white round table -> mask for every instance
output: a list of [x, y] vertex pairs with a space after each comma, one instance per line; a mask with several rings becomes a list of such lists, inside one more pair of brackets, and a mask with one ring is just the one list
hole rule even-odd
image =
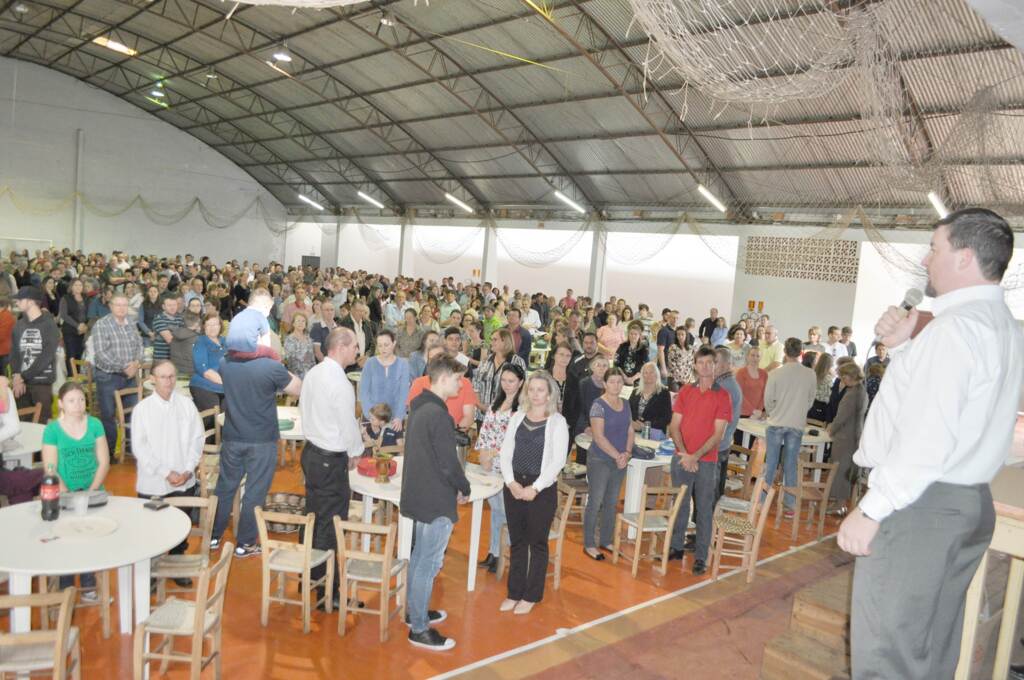
[[[38, 575], [60, 575], [118, 569], [118, 603], [121, 635], [131, 635], [134, 628], [132, 614], [134, 598], [134, 622], [141, 622], [150, 615], [150, 560], [179, 544], [189, 533], [192, 524], [187, 514], [172, 506], [155, 512], [144, 508], [145, 499], [111, 496], [107, 505], [89, 510], [84, 517], [99, 517], [113, 520], [117, 526], [113, 532], [99, 537], [80, 538], [64, 536], [44, 542], [43, 539], [54, 537], [61, 524], [78, 519], [72, 511], [62, 511], [57, 522], [44, 522], [40, 517], [41, 505], [37, 500], [0, 509], [0, 533], [4, 538], [4, 547], [0, 554], [0, 571], [10, 572], [10, 595], [27, 595], [31, 593], [32, 577]], [[13, 633], [28, 632], [30, 608], [14, 608], [12, 624]]]
[[29, 422], [21, 422], [21, 431], [13, 440], [18, 446], [8, 445], [12, 448], [3, 448], [2, 453], [3, 466], [8, 469], [12, 469], [20, 465], [26, 468], [31, 468], [33, 464], [33, 455], [41, 451], [43, 432], [46, 425]]
[[[483, 501], [501, 491], [504, 484], [499, 477], [485, 472], [477, 465], [467, 464], [466, 475], [471, 485], [471, 493], [468, 500], [472, 503], [471, 533], [468, 560], [467, 591], [474, 591], [477, 569], [476, 562], [479, 547], [482, 519]], [[401, 494], [401, 479], [404, 456], [394, 458], [397, 465], [397, 471], [387, 484], [377, 483], [374, 477], [368, 477], [353, 471], [350, 475], [350, 484], [352, 491], [362, 494], [365, 498], [387, 501], [399, 506]], [[398, 556], [406, 560], [411, 556], [413, 521], [399, 513]], [[373, 510], [372, 503], [363, 502], [363, 522], [371, 523]]]
[[[301, 420], [299, 407], [295, 406], [277, 406], [277, 416], [278, 420], [287, 420], [294, 423], [294, 428], [280, 430], [280, 439], [291, 441], [300, 441], [304, 440], [301, 424]], [[223, 426], [225, 419], [225, 413], [222, 412], [217, 416], [219, 424]]]
[[[647, 469], [668, 466], [671, 461], [671, 456], [656, 455], [651, 461], [631, 457], [627, 465], [627, 472], [625, 484], [624, 513], [638, 513], [643, 501], [641, 496]], [[592, 436], [586, 433], [581, 433], [575, 437], [575, 445], [589, 450], [592, 445]], [[644, 439], [640, 437], [635, 437], [634, 444], [658, 451], [661, 441]], [[629, 538], [633, 539], [637, 530], [633, 528], [628, 528]], [[593, 455], [606, 455], [596, 451]]]

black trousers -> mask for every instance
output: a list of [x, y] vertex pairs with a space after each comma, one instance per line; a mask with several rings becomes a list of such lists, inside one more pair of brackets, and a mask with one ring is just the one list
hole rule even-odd
[[27, 384], [25, 393], [17, 400], [19, 408], [31, 407], [38, 403], [42, 405], [41, 411], [40, 422], [44, 424], [49, 421], [52, 413], [53, 387], [52, 383], [45, 384]]
[[[219, 406], [223, 409], [223, 394], [216, 393], [208, 390], [189, 385], [189, 390], [198, 411], [203, 411], [211, 408], [215, 406]], [[205, 430], [209, 430], [213, 428], [214, 423], [212, 418], [203, 418], [203, 426]], [[213, 444], [212, 439], [208, 438], [206, 443]]]
[[[351, 491], [349, 482], [348, 457], [345, 452], [334, 452], [326, 451], [307, 440], [302, 451], [301, 464], [305, 479], [306, 499], [306, 511], [315, 513], [316, 517], [313, 530], [313, 547], [322, 550], [337, 550], [333, 522], [334, 516], [340, 516], [343, 521], [347, 521]], [[314, 581], [322, 577], [326, 569], [325, 564], [311, 569], [311, 576]], [[336, 578], [334, 583], [335, 593], [340, 591], [340, 578]]]
[[78, 334], [76, 330], [75, 332], [66, 332], [62, 334], [65, 350], [66, 357], [67, 375], [71, 376], [72, 372], [70, 363], [72, 359], [81, 360], [84, 350], [85, 336]]
[[[199, 495], [199, 481], [190, 488], [180, 491], [175, 491], [158, 497], [164, 499], [175, 497], [194, 497]], [[184, 554], [187, 550], [189, 544], [188, 535], [180, 543], [169, 551], [169, 554]], [[186, 511], [194, 525], [198, 521], [194, 512]], [[151, 499], [154, 495], [138, 494], [139, 498]]]
[[[557, 507], [557, 485], [551, 485], [538, 493], [533, 501], [525, 501], [514, 498], [507, 486], [503, 490], [507, 522], [510, 540], [510, 565], [508, 581], [508, 599], [523, 600], [536, 603], [542, 601], [549, 560], [549, 543], [548, 538]], [[536, 480], [536, 475], [515, 474], [515, 478], [523, 487], [528, 486]]]

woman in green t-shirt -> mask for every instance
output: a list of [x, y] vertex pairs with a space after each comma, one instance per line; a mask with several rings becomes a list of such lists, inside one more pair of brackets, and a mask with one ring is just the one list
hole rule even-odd
[[[52, 465], [56, 468], [62, 493], [85, 490], [101, 489], [109, 468], [109, 452], [102, 423], [94, 417], [86, 415], [86, 401], [82, 385], [74, 382], [66, 382], [60, 389], [58, 395], [60, 414], [56, 420], [51, 420], [44, 429], [42, 452], [44, 467]], [[95, 588], [95, 574], [81, 574], [81, 588], [86, 589]], [[98, 601], [98, 596], [94, 589], [81, 594], [84, 601]], [[73, 584], [73, 576], [61, 576], [59, 585], [62, 589]]]

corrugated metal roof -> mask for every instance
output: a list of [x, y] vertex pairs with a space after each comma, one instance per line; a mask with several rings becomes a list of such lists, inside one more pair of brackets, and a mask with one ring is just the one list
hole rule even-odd
[[[435, 8], [409, 0], [383, 4], [397, 24], [383, 26], [381, 8], [368, 5], [315, 11], [241, 5], [229, 24], [221, 20], [233, 5], [215, 0], [179, 0], [141, 5], [135, 0], [48, 0], [68, 12], [63, 23], [29, 2], [30, 12], [0, 14], [0, 54], [44, 64], [71, 50], [71, 55], [53, 67], [105, 89], [212, 144], [291, 204], [296, 189], [280, 190], [280, 178], [257, 163], [264, 161], [284, 166], [288, 181], [304, 183], [296, 169], [308, 174], [333, 201], [358, 200], [333, 169], [350, 161], [401, 204], [444, 204], [442, 183], [423, 177], [423, 168], [461, 184], [465, 191], [489, 204], [553, 206], [552, 185], [538, 171], [568, 178], [594, 205], [693, 205], [702, 202], [693, 189], [698, 180], [725, 190], [711, 166], [720, 168], [733, 193], [722, 198], [741, 207], [790, 204], [818, 207], [860, 201], [872, 205], [922, 207], [925, 199], [899, 168], [876, 167], [883, 158], [906, 156], [902, 149], [878, 155], [891, 130], [861, 119], [867, 84], [857, 66], [830, 73], [833, 88], [814, 98], [759, 105], [717, 101], [668, 68], [638, 80], [650, 47], [625, 0], [580, 0], [556, 5], [553, 26], [525, 4], [482, 0], [448, 0]], [[1024, 54], [1004, 43], [965, 0], [888, 0], [868, 6], [901, 60], [897, 70], [908, 90], [907, 115], [920, 115], [938, 165], [915, 173], [930, 180], [941, 176], [950, 204], [1024, 202], [1024, 147]], [[741, 25], [753, 10], [812, 8], [803, 15], [738, 27], [706, 26], [736, 60], [792, 70], [833, 53], [833, 37], [845, 30], [835, 16], [801, 0], [719, 1], [720, 10]], [[142, 52], [129, 60], [79, 36], [109, 35]], [[146, 88], [158, 78], [167, 78], [170, 110], [146, 101]], [[976, 112], [978, 89], [995, 85], [992, 100], [1011, 113]], [[277, 71], [264, 62], [285, 43], [297, 58]], [[619, 89], [646, 90], [640, 114]], [[289, 139], [295, 120], [321, 140]], [[226, 142], [237, 135], [244, 142], [262, 140], [252, 155]], [[251, 91], [264, 100], [250, 112]], [[686, 175], [678, 153], [697, 174]], [[307, 159], [337, 157], [336, 165]], [[758, 77], [750, 67], [735, 77]], [[205, 78], [211, 64], [221, 78]], [[228, 121], [218, 128], [196, 122]]]

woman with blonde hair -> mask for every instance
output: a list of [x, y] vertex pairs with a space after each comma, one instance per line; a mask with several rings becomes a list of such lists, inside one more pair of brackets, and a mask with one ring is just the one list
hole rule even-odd
[[830, 491], [830, 498], [835, 504], [837, 513], [841, 515], [846, 514], [852, 490], [852, 485], [857, 473], [857, 468], [853, 461], [853, 455], [857, 449], [864, 424], [868, 403], [868, 398], [861, 370], [855, 363], [851, 362], [841, 366], [839, 370], [839, 379], [846, 390], [840, 399], [834, 420], [826, 427], [832, 439], [831, 454], [831, 461], [838, 464]]
[[828, 404], [830, 399], [834, 379], [833, 374], [833, 367], [834, 361], [831, 355], [825, 352], [818, 354], [814, 366], [817, 388], [815, 399], [808, 414], [808, 418], [827, 422], [828, 414]]
[[558, 388], [553, 378], [545, 371], [537, 371], [526, 380], [519, 398], [522, 408], [511, 417], [500, 452], [501, 470], [505, 483], [503, 494], [510, 541], [510, 565], [507, 597], [500, 606], [500, 611], [513, 611], [519, 615], [527, 615], [543, 596], [548, 564], [548, 538], [557, 506], [557, 477], [566, 463], [569, 436], [567, 423], [558, 410]]

